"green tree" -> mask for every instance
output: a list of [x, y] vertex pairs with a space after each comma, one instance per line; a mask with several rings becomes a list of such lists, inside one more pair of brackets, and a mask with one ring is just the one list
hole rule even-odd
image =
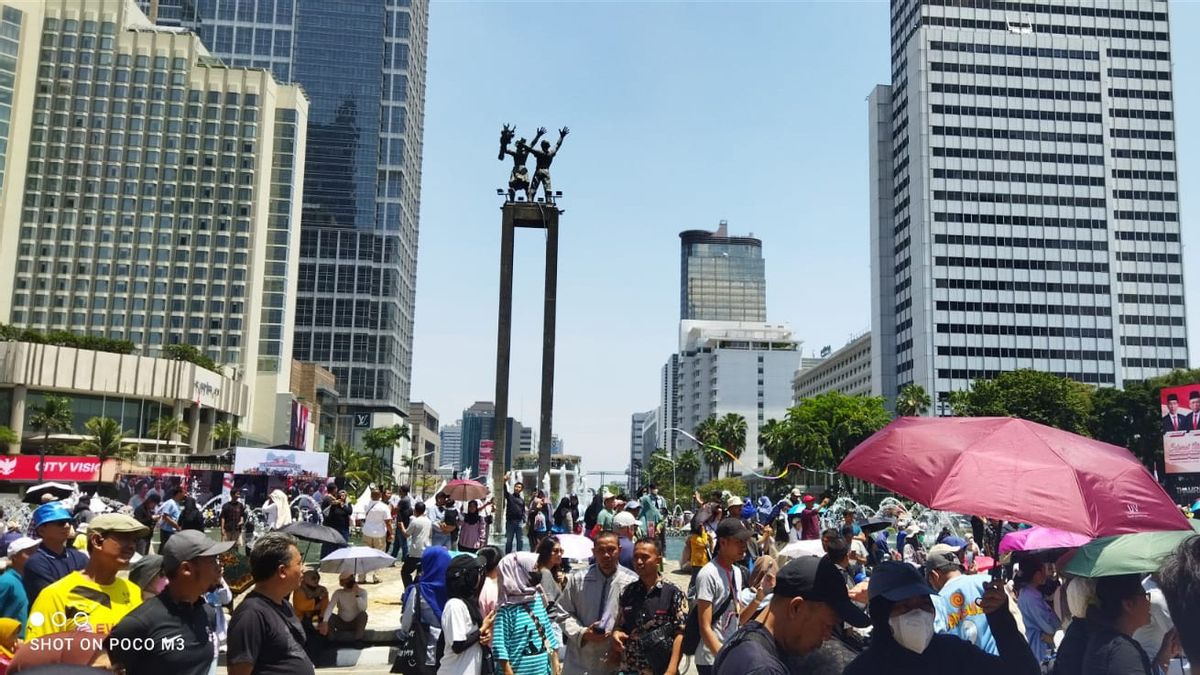
[[1060, 376], [1030, 369], [1022, 369], [1003, 373], [991, 380], [975, 380], [968, 391], [953, 392], [949, 399], [955, 416], [979, 417], [984, 416], [1017, 417], [1083, 435], [1090, 434], [1089, 425], [1093, 411], [1093, 387]]
[[717, 491], [728, 492], [733, 495], [744, 497], [748, 496], [748, 492], [744, 481], [738, 477], [728, 477], [725, 478], [713, 480], [701, 486], [696, 490], [703, 499], [707, 500], [708, 495], [712, 492]]
[[1093, 411], [1088, 425], [1093, 438], [1126, 448], [1148, 467], [1154, 467], [1161, 458], [1163, 449], [1161, 431], [1161, 389], [1200, 382], [1200, 369], [1194, 370], [1176, 370], [1161, 376], [1142, 381], [1127, 382], [1124, 389], [1105, 388], [1097, 389], [1093, 394]]
[[155, 438], [161, 440], [167, 440], [176, 434], [180, 437], [187, 437], [190, 432], [189, 426], [180, 418], [170, 415], [166, 415], [159, 418], [152, 422], [148, 429], [149, 434]]
[[[717, 433], [720, 446], [736, 457], [740, 458], [746, 448], [747, 423], [744, 417], [735, 413], [728, 413], [717, 420]], [[731, 472], [732, 471], [734, 463], [727, 455], [725, 459]]]
[[0, 425], [0, 445], [5, 446], [5, 452], [9, 451], [8, 450], [7, 446], [19, 443], [21, 436], [7, 426]]
[[329, 456], [329, 471], [331, 476], [344, 476], [351, 464], [353, 457], [357, 454], [352, 446], [347, 443], [338, 441], [334, 443], [328, 452]]
[[886, 425], [891, 419], [882, 397], [850, 396], [837, 392], [830, 392], [805, 399], [789, 410], [783, 424], [785, 428], [777, 432], [782, 441], [769, 445], [765, 450], [775, 466], [781, 469], [789, 463], [794, 462], [809, 468], [834, 468], [859, 443]]
[[105, 417], [93, 417], [85, 422], [84, 427], [90, 435], [72, 448], [72, 452], [77, 455], [96, 456], [102, 461], [112, 458], [131, 459], [137, 455], [137, 446], [125, 442], [126, 434], [117, 420]]
[[679, 453], [673, 463], [665, 450], [660, 448], [652, 453], [646, 464], [647, 482], [657, 484], [661, 493], [671, 505], [678, 503], [687, 504], [696, 483], [696, 477], [700, 468], [700, 457], [694, 449], [689, 449]]
[[219, 444], [219, 449], [226, 449], [235, 446], [237, 442], [242, 436], [242, 432], [237, 426], [236, 422], [231, 422], [223, 420], [213, 425], [211, 433], [214, 444]]
[[220, 372], [219, 366], [209, 357], [194, 346], [185, 343], [165, 345], [161, 350], [161, 354], [162, 358], [189, 362], [216, 373]]
[[923, 387], [914, 383], [908, 383], [901, 388], [896, 399], [896, 416], [922, 416], [928, 411], [931, 405], [931, 400], [929, 395]]
[[50, 445], [50, 436], [55, 433], [63, 433], [71, 430], [73, 422], [72, 402], [69, 398], [51, 395], [47, 395], [41, 405], [31, 406], [29, 424], [33, 429], [43, 433], [43, 440], [39, 453], [43, 457], [52, 449]]
[[410, 439], [409, 431], [406, 425], [395, 424], [389, 427], [372, 428], [363, 434], [363, 446], [369, 453], [382, 456], [383, 452], [389, 448], [393, 449], [403, 439]]
[[708, 467], [712, 478], [718, 477], [720, 468], [729, 458], [720, 450], [721, 444], [721, 429], [716, 417], [711, 416], [700, 422], [694, 429], [693, 434], [703, 444], [700, 450], [701, 457]]

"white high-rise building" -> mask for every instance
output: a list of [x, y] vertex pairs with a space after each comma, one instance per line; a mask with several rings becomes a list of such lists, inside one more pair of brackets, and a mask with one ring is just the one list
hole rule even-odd
[[877, 86], [869, 98], [871, 169], [872, 353], [874, 388], [892, 400], [900, 387], [912, 381], [924, 387], [937, 403], [976, 380], [1023, 367], [1052, 372], [1097, 386], [1118, 386], [1188, 364], [1167, 2], [1159, 0], [1058, 0], [1042, 3], [989, 0], [892, 0], [892, 84]]
[[[680, 428], [692, 432], [701, 421], [735, 412], [745, 419], [747, 427], [745, 448], [739, 461], [743, 466], [758, 468], [768, 465], [769, 459], [758, 448], [759, 429], [770, 419], [783, 419], [792, 403], [792, 379], [801, 362], [800, 344], [788, 326], [746, 322], [704, 321], [682, 321], [680, 327], [680, 344], [678, 377]], [[686, 437], [680, 437], [676, 447], [695, 447]]]
[[[253, 403], [242, 429], [247, 442], [269, 444], [289, 442], [292, 306], [297, 290], [299, 233], [308, 102], [299, 87], [280, 85], [266, 70], [228, 67], [209, 53], [193, 33], [154, 27], [131, 0], [58, 0], [54, 2], [1, 2], [0, 87], [11, 90], [0, 111], [3, 134], [0, 242], [0, 322], [41, 331], [59, 331], [132, 342], [145, 356], [157, 356], [169, 345], [189, 345], [214, 361], [219, 371], [247, 383]], [[196, 403], [198, 423], [211, 426], [215, 412]]]

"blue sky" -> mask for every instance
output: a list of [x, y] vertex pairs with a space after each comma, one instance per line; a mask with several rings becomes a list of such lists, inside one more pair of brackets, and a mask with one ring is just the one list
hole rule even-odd
[[[557, 377], [554, 426], [570, 453], [584, 456], [585, 470], [623, 470], [628, 464], [630, 414], [657, 406], [660, 367], [676, 347], [679, 298], [679, 232], [729, 222], [730, 232], [761, 237], [766, 260], [768, 321], [790, 323], [809, 353], [869, 328], [867, 95], [874, 85], [890, 81], [887, 2], [740, 2], [736, 3], [616, 2], [434, 2], [431, 7], [412, 397], [431, 404], [447, 425], [475, 400], [493, 400], [500, 229], [498, 188], [506, 184], [509, 165], [495, 160], [501, 123], [515, 123], [521, 136], [531, 137], [538, 126], [572, 128], [553, 170], [555, 187], [565, 193], [560, 237]], [[510, 414], [536, 429], [538, 421], [544, 233], [518, 232]], [[1184, 242], [1196, 236], [1190, 224], [1200, 208], [1200, 87], [1200, 46], [1188, 36], [1200, 35], [1200, 2], [1171, 2]], [[1191, 309], [1200, 290], [1200, 262], [1184, 250]], [[1200, 318], [1189, 312], [1193, 365], [1200, 363]]]

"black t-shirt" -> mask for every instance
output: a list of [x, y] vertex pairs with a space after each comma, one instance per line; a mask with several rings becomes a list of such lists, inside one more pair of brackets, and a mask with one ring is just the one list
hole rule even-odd
[[399, 522], [407, 527], [411, 521], [413, 514], [412, 498], [408, 496], [401, 496], [397, 505], [397, 515]]
[[305, 634], [302, 625], [287, 600], [278, 604], [254, 590], [242, 602], [234, 612], [228, 628], [228, 641], [227, 664], [253, 663], [252, 675], [315, 675], [314, 667], [304, 650]]
[[1128, 636], [1113, 630], [1106, 626], [1093, 625], [1086, 650], [1083, 672], [1093, 675], [1151, 675], [1153, 672], [1149, 658], [1139, 643]]
[[109, 636], [109, 653], [113, 662], [124, 666], [127, 675], [159, 675], [164, 672], [173, 675], [207, 675], [217, 656], [217, 641], [214, 634], [215, 610], [202, 601], [189, 605], [176, 602], [165, 592], [146, 601], [123, 618]]
[[324, 516], [323, 524], [336, 530], [344, 530], [349, 528], [351, 515], [351, 508], [343, 502], [341, 505], [335, 503], [330, 505]]
[[781, 659], [774, 637], [757, 621], [750, 621], [732, 637], [718, 656], [714, 672], [718, 675], [789, 675], [789, 670]]
[[241, 502], [229, 501], [222, 507], [221, 514], [222, 528], [231, 531], [237, 530], [240, 526], [243, 516], [245, 507]]

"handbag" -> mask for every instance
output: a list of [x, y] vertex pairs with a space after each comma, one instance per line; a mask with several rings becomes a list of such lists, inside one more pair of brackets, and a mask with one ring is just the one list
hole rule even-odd
[[535, 626], [542, 641], [543, 647], [548, 656], [551, 675], [561, 675], [562, 669], [556, 650], [552, 649], [548, 640], [546, 632], [537, 618], [531, 607], [531, 603], [527, 603], [521, 606], [529, 615]]
[[419, 589], [414, 589], [414, 611], [412, 627], [407, 635], [402, 641], [399, 647], [390, 672], [395, 674], [408, 675], [436, 675], [437, 665], [427, 665], [429, 636], [427, 635], [425, 626], [420, 622], [421, 602], [421, 597]]

